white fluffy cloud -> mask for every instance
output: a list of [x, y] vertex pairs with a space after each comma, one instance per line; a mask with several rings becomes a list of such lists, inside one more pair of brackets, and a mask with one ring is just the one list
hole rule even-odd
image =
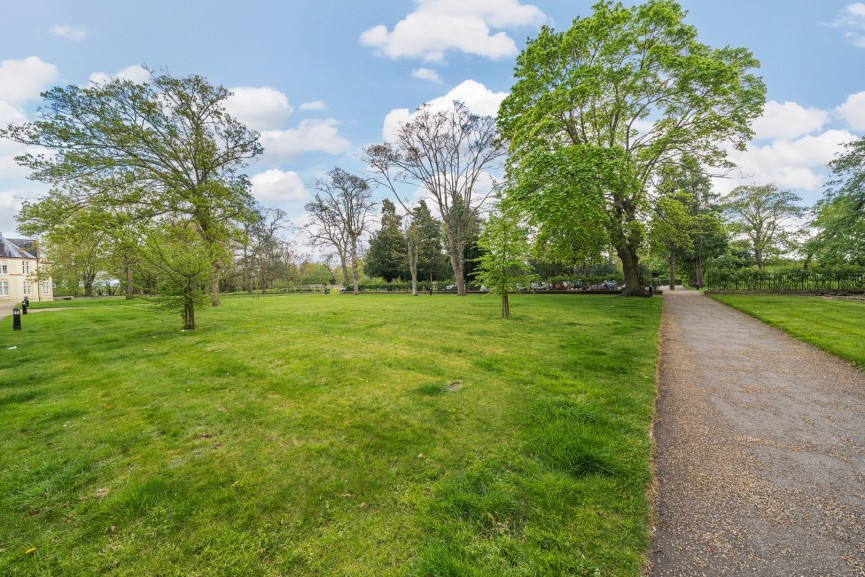
[[143, 84], [149, 81], [151, 76], [150, 72], [140, 65], [132, 65], [124, 68], [113, 75], [102, 72], [95, 72], [90, 75], [89, 82], [95, 84], [101, 84], [109, 82], [115, 78], [125, 80], [129, 80], [135, 83]]
[[68, 24], [58, 24], [51, 27], [48, 33], [53, 36], [62, 38], [76, 42], [79, 42], [85, 39], [88, 33], [87, 29], [83, 27], [74, 27]]
[[5, 60], [0, 63], [0, 101], [5, 101], [12, 106], [22, 104], [27, 101], [37, 98], [42, 91], [53, 81], [58, 77], [58, 70], [55, 65], [45, 62], [38, 57], [33, 56], [20, 60]]
[[446, 51], [451, 50], [492, 58], [511, 56], [517, 53], [517, 46], [513, 39], [503, 31], [492, 33], [491, 27], [496, 29], [537, 24], [546, 20], [543, 12], [535, 6], [521, 4], [519, 0], [417, 0], [417, 7], [389, 31], [385, 25], [379, 25], [362, 32], [360, 39], [362, 45], [374, 48], [382, 54], [391, 58], [406, 57], [420, 58], [432, 62], [442, 60]]
[[762, 117], [753, 122], [753, 128], [756, 134], [755, 139], [793, 139], [820, 130], [828, 120], [829, 116], [827, 112], [816, 108], [806, 108], [794, 102], [779, 103], [775, 101], [769, 101], [766, 105]]
[[309, 195], [301, 179], [297, 173], [292, 171], [283, 171], [276, 169], [271, 169], [251, 177], [253, 195], [260, 201], [304, 201], [308, 199]]
[[865, 131], [865, 91], [849, 95], [845, 103], [838, 107], [837, 111], [850, 127], [859, 131]]
[[339, 135], [336, 120], [332, 119], [317, 120], [303, 120], [296, 128], [281, 130], [266, 130], [261, 132], [261, 143], [264, 148], [263, 160], [267, 162], [288, 162], [293, 161], [306, 152], [323, 152], [331, 154], [340, 154], [350, 147], [351, 143]]
[[[17, 124], [27, 121], [26, 115], [20, 110], [5, 101], [0, 100], [0, 127], [4, 127], [11, 123]], [[0, 141], [0, 146], [2, 146], [2, 141]]]
[[832, 26], [846, 30], [844, 34], [856, 47], [865, 48], [865, 3], [860, 2], [856, 2], [847, 5], [843, 8], [841, 14], [838, 19], [830, 24]]
[[307, 102], [300, 105], [300, 110], [305, 111], [320, 111], [328, 109], [326, 105], [322, 100], [315, 100], [317, 101]]
[[16, 228], [17, 224], [14, 217], [20, 209], [21, 203], [16, 197], [15, 192], [10, 190], [0, 190], [0, 232], [4, 232], [8, 234], [12, 233]]
[[237, 87], [231, 89], [232, 94], [226, 102], [228, 112], [253, 130], [280, 129], [292, 113], [293, 108], [289, 103], [287, 96], [278, 90], [268, 87]]
[[442, 79], [436, 70], [428, 68], [419, 68], [412, 71], [411, 75], [412, 77], [440, 84], [442, 83]]
[[[4, 127], [11, 123], [20, 124], [28, 120], [22, 105], [36, 98], [58, 75], [57, 67], [34, 56], [19, 60], [7, 60], [0, 62], [0, 127]], [[0, 181], [6, 181], [14, 184], [16, 179], [25, 179], [30, 172], [21, 167], [14, 161], [14, 157], [25, 152], [27, 147], [9, 140], [0, 140]], [[8, 216], [10, 223], [4, 221], [0, 230], [10, 230], [15, 227], [11, 220], [18, 208], [19, 203], [13, 199], [12, 192], [0, 192], [0, 214]]]
[[[473, 113], [485, 116], [495, 116], [501, 103], [509, 93], [503, 92], [494, 92], [481, 83], [474, 80], [468, 79], [459, 84], [444, 95], [431, 100], [427, 103], [434, 109], [445, 109], [450, 107], [455, 100], [463, 102]], [[385, 141], [392, 141], [396, 134], [398, 127], [411, 119], [413, 113], [406, 108], [391, 110], [385, 117], [382, 130], [382, 136]]]
[[780, 139], [763, 146], [752, 145], [744, 152], [734, 150], [729, 152], [730, 159], [737, 164], [738, 170], [732, 179], [715, 179], [715, 189], [723, 195], [742, 183], [774, 183], [783, 188], [793, 188], [812, 193], [819, 191], [825, 183], [826, 175], [825, 165], [841, 150], [842, 145], [857, 138], [846, 130], [831, 129], [816, 135], [808, 135], [793, 139]]

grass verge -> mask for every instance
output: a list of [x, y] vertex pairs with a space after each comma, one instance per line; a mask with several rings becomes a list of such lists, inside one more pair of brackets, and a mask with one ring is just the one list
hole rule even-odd
[[717, 300], [786, 332], [792, 336], [861, 367], [865, 367], [865, 302], [822, 297], [755, 295], [711, 295]]
[[265, 298], [226, 298], [221, 309], [202, 311], [197, 331], [180, 332], [176, 315], [155, 312], [136, 302], [27, 315], [24, 331], [0, 335], [0, 575], [346, 575], [481, 576], [638, 575], [647, 542], [650, 439], [660, 300], [597, 296], [517, 296], [511, 321], [498, 320], [499, 302], [494, 297], [309, 295]]

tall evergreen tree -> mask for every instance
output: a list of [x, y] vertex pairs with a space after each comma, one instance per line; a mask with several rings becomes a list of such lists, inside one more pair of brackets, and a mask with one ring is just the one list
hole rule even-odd
[[388, 282], [401, 277], [405, 274], [408, 256], [405, 237], [401, 229], [402, 217], [396, 214], [396, 204], [385, 198], [382, 202], [381, 229], [374, 234], [370, 240], [364, 268], [367, 275], [384, 278]]

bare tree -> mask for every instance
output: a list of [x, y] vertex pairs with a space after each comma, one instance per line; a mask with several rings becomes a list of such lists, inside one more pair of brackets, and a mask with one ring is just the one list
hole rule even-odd
[[[368, 232], [372, 210], [377, 204], [372, 197], [372, 190], [367, 180], [335, 167], [328, 174], [328, 178], [317, 180], [312, 186], [317, 192], [313, 200], [304, 207], [310, 217], [310, 221], [305, 228], [313, 243], [319, 245], [330, 245], [335, 249], [340, 259], [344, 277], [353, 279], [354, 293], [359, 294], [358, 276], [358, 243], [363, 234]], [[349, 262], [352, 270], [351, 278], [348, 273]]]
[[369, 146], [362, 152], [362, 159], [370, 166], [374, 181], [390, 190], [406, 210], [411, 212], [406, 195], [420, 186], [428, 192], [445, 225], [447, 246], [459, 296], [466, 293], [464, 274], [465, 262], [465, 246], [482, 207], [493, 190], [482, 192], [478, 190], [485, 174], [497, 168], [506, 151], [500, 142], [494, 118], [472, 114], [463, 103], [455, 101], [449, 109], [435, 110], [427, 104], [420, 107], [410, 120], [400, 126], [395, 141]]
[[278, 235], [285, 226], [287, 215], [281, 208], [265, 208], [260, 206], [256, 210], [256, 221], [251, 225], [250, 233], [252, 244], [252, 256], [259, 281], [261, 293], [266, 294], [267, 285], [275, 273], [275, 264], [281, 259], [281, 240]]

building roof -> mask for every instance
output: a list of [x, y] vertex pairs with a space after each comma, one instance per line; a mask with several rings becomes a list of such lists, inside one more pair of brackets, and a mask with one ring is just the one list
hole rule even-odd
[[35, 254], [37, 251], [36, 241], [32, 239], [7, 239], [0, 233], [0, 258], [11, 258], [32, 259], [36, 258]]

